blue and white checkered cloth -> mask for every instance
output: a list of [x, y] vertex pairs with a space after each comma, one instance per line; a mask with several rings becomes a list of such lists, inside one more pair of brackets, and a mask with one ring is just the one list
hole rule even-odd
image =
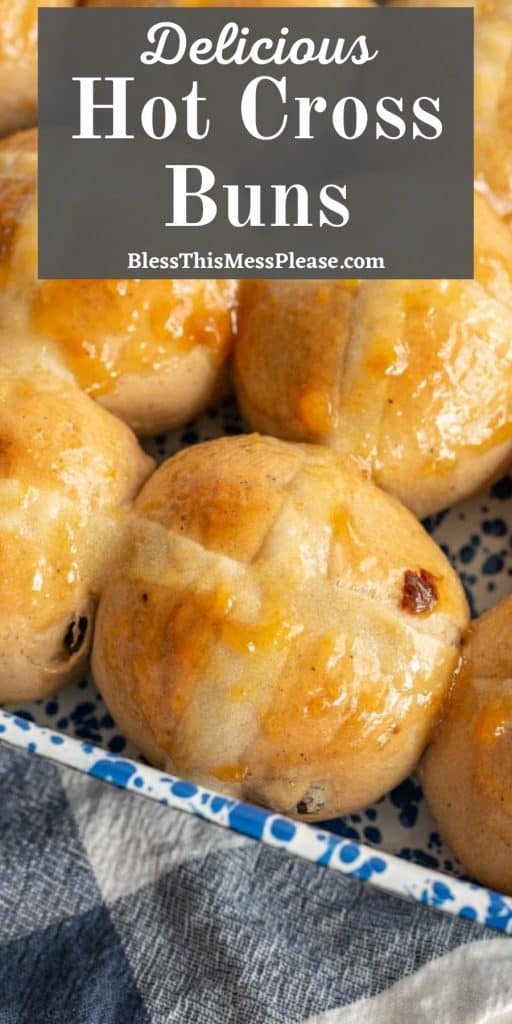
[[0, 744], [0, 1024], [303, 1024], [475, 1024], [482, 1021], [512, 1022], [512, 943], [475, 925], [399, 899], [206, 822]]

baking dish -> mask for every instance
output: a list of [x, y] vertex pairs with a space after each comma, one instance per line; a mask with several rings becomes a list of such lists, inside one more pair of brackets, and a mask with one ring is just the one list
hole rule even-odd
[[[187, 811], [275, 846], [394, 893], [512, 934], [512, 899], [471, 883], [441, 840], [429, 816], [417, 780], [409, 778], [376, 805], [321, 826], [296, 822], [251, 804], [238, 802], [207, 790], [184, 779], [173, 778], [141, 762], [137, 751], [120, 735], [91, 679], [84, 679], [53, 697], [39, 702], [16, 705], [0, 711], [0, 739], [42, 757], [49, 758], [141, 795]], [[512, 521], [512, 477], [506, 477], [486, 491], [467, 502], [426, 521], [426, 525], [455, 566], [466, 589], [473, 614], [479, 614], [509, 593], [512, 573], [512, 538], [507, 521]], [[233, 401], [229, 399], [200, 420], [175, 433], [146, 442], [145, 448], [159, 460], [187, 445], [226, 434], [234, 434], [245, 430]]]

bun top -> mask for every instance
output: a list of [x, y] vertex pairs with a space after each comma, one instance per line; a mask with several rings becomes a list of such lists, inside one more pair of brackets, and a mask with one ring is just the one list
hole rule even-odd
[[422, 516], [452, 504], [484, 483], [508, 458], [512, 449], [512, 364], [509, 339], [512, 333], [512, 234], [480, 195], [475, 196], [475, 279], [466, 281], [264, 281], [243, 283], [241, 298], [239, 336], [235, 351], [236, 386], [241, 404], [252, 426], [265, 432], [292, 439], [326, 443], [351, 457], [382, 486]]
[[466, 639], [461, 668], [454, 678], [453, 688], [444, 706], [441, 723], [433, 735], [420, 766], [420, 776], [429, 807], [445, 840], [471, 875], [482, 884], [512, 894], [512, 866], [510, 852], [512, 835], [512, 598], [508, 598], [486, 613], [473, 624]]
[[[473, 783], [479, 796], [485, 796], [489, 802], [489, 813], [493, 813], [501, 835], [509, 844], [512, 840], [512, 744], [510, 740], [512, 721], [512, 598], [508, 598], [477, 620], [470, 634], [461, 672], [455, 681], [454, 689], [446, 709], [448, 730], [454, 720], [461, 729], [468, 744], [472, 741], [473, 765]], [[442, 740], [443, 724], [439, 734]]]
[[160, 466], [136, 500], [132, 550], [102, 594], [93, 660], [95, 676], [108, 703], [136, 743], [160, 764], [170, 758], [176, 768], [195, 777], [241, 782], [245, 796], [289, 811], [314, 780], [329, 779], [318, 814], [329, 814], [363, 805], [408, 774], [422, 749], [457, 659], [460, 635], [468, 616], [462, 588], [447, 560], [412, 515], [327, 449], [289, 444], [256, 435], [222, 439], [187, 449]]
[[35, 373], [29, 378], [18, 376], [2, 367], [0, 371], [0, 522], [2, 541], [0, 552], [0, 593], [5, 615], [31, 615], [37, 605], [42, 620], [51, 620], [59, 603], [83, 581], [94, 592], [99, 593], [106, 552], [116, 544], [120, 530], [119, 513], [123, 504], [133, 498], [152, 468], [152, 460], [143, 453], [129, 428], [94, 403], [76, 387], [48, 373]]
[[[0, 352], [3, 359], [6, 346], [5, 332], [17, 336], [17, 351], [39, 361], [43, 349], [93, 397], [108, 400], [128, 380], [151, 381], [167, 373], [176, 376], [178, 363], [182, 363], [196, 349], [213, 372], [222, 366], [231, 346], [233, 310], [236, 292], [236, 282], [217, 280], [56, 280], [38, 281], [37, 276], [37, 133], [34, 129], [11, 136], [0, 143]], [[115, 408], [119, 414], [131, 422], [130, 409]]]
[[293, 445], [256, 434], [220, 439], [183, 450], [161, 465], [145, 485], [134, 505], [138, 517], [160, 525], [171, 534], [176, 550], [187, 541], [218, 555], [245, 565], [249, 572], [268, 563], [282, 564], [283, 573], [275, 573], [273, 583], [286, 606], [288, 584], [302, 587], [306, 580], [317, 575], [335, 586], [337, 581], [393, 608], [409, 622], [409, 613], [419, 611], [407, 606], [405, 573], [425, 570], [439, 581], [436, 599], [429, 611], [430, 623], [454, 616], [458, 620], [465, 603], [459, 583], [444, 556], [422, 527], [400, 504], [370, 483], [336, 453], [320, 446]]

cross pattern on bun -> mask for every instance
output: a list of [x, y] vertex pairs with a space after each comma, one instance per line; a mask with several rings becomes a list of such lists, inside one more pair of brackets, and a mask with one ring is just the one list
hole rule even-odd
[[122, 543], [127, 503], [133, 498], [152, 468], [152, 460], [143, 453], [130, 429], [93, 402], [76, 387], [51, 374], [42, 372], [22, 377], [0, 367], [0, 703], [43, 698], [84, 673], [92, 641], [93, 622], [98, 595]]
[[298, 817], [316, 820], [346, 813], [376, 800], [412, 771], [426, 742], [458, 657], [460, 633], [467, 623], [467, 609], [460, 583], [444, 556], [413, 516], [332, 452], [319, 447], [294, 445], [255, 435], [218, 440], [186, 449], [162, 465], [146, 484], [134, 505], [131, 552], [110, 578], [101, 598], [94, 645], [92, 672], [119, 727], [153, 763], [210, 786]]
[[226, 361], [231, 346], [236, 284], [232, 281], [208, 280], [37, 280], [37, 134], [35, 130], [11, 136], [0, 144], [0, 360], [15, 341], [18, 352], [32, 362], [51, 356], [85, 391], [126, 422], [140, 435], [153, 435], [178, 427], [203, 411], [223, 387]]
[[512, 456], [512, 235], [483, 197], [475, 196], [475, 281], [253, 281], [244, 283], [241, 294], [239, 334], [235, 350], [235, 382], [238, 399], [250, 427], [291, 440], [324, 443], [355, 459], [359, 467], [421, 517], [433, 513], [466, 497], [501, 472]]

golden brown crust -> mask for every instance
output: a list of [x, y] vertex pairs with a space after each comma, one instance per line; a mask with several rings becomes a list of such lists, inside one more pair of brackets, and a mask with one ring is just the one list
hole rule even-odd
[[212, 280], [37, 281], [37, 135], [35, 129], [9, 137], [0, 144], [0, 355], [2, 359], [15, 333], [18, 350], [29, 361], [47, 352], [93, 397], [132, 426], [141, 435], [155, 434], [177, 427], [201, 412], [217, 395], [223, 385], [225, 364], [231, 345], [236, 289], [236, 282]]
[[251, 427], [289, 439], [324, 443], [351, 457], [383, 487], [422, 517], [466, 497], [498, 473], [512, 456], [512, 358], [509, 339], [512, 335], [512, 237], [483, 197], [476, 195], [475, 202], [475, 281], [251, 282], [242, 285], [239, 334], [235, 351], [235, 385], [242, 410]]
[[443, 713], [443, 719], [422, 761], [420, 773], [428, 805], [444, 838], [469, 873], [480, 883], [512, 894], [512, 597], [478, 619], [467, 639], [463, 664]]
[[235, 382], [241, 407], [250, 425], [264, 432], [291, 440], [328, 443], [336, 415], [347, 346], [351, 343], [355, 303], [359, 290], [358, 282], [296, 281], [248, 281], [241, 285], [238, 336], [235, 348]]
[[[212, 786], [312, 820], [347, 812], [376, 799], [409, 773], [422, 750], [458, 656], [459, 636], [468, 619], [462, 589], [446, 559], [412, 516], [326, 448], [291, 445], [258, 435], [220, 440], [183, 451], [160, 468], [143, 489], [135, 505], [131, 555], [102, 595], [93, 654], [94, 676], [119, 725], [150, 759]], [[429, 603], [403, 607], [409, 572], [434, 583]]]
[[0, 702], [40, 699], [84, 672], [90, 648], [95, 609], [102, 584], [122, 541], [126, 503], [133, 498], [152, 468], [152, 460], [141, 451], [132, 432], [72, 385], [48, 373], [33, 373], [28, 379], [0, 368]]

